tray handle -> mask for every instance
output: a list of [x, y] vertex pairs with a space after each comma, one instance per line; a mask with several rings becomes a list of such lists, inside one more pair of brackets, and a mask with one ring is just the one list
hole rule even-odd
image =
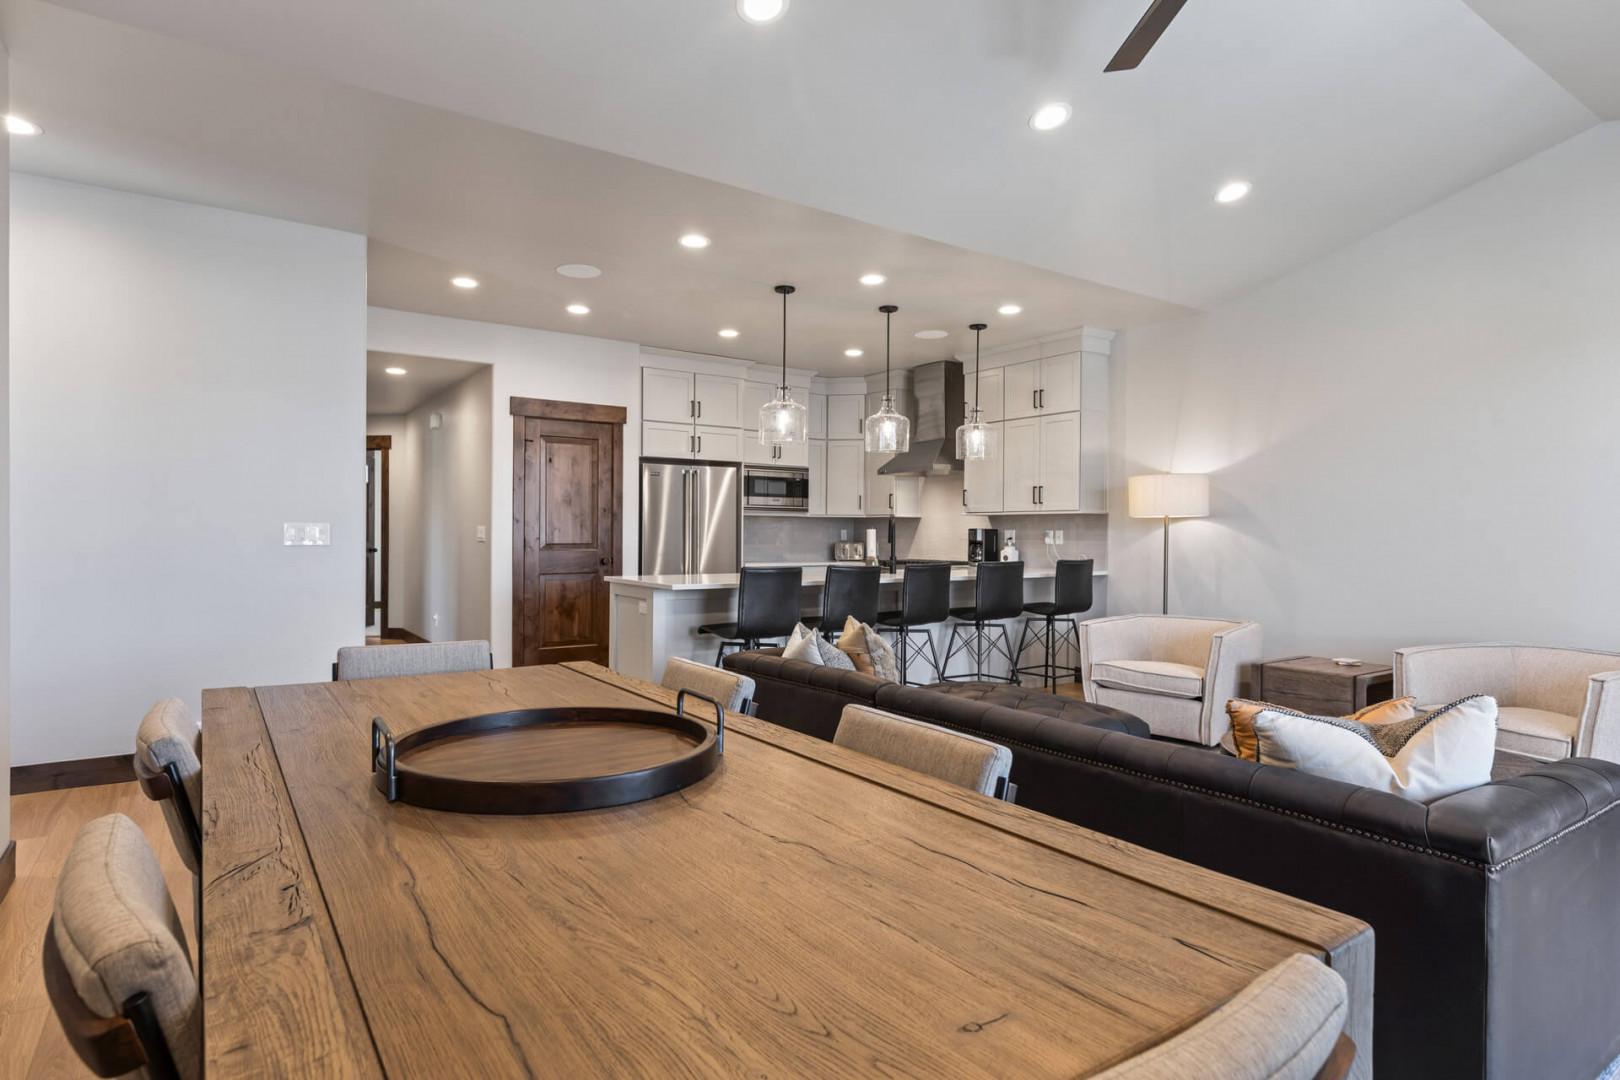
[[375, 786], [382, 792], [390, 803], [397, 801], [397, 750], [396, 741], [387, 724], [379, 715], [372, 720], [371, 741], [371, 763]]
[[678, 691], [676, 707], [678, 716], [685, 718], [685, 702], [689, 696], [705, 702], [714, 708], [717, 728], [717, 751], [723, 755], [724, 750], [725, 720], [723, 707], [714, 699], [692, 690], [684, 688]]

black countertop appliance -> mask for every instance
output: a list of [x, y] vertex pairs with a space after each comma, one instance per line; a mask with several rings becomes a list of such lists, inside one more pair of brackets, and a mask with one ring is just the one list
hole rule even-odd
[[968, 548], [967, 557], [969, 563], [978, 563], [982, 561], [996, 561], [999, 557], [1001, 543], [998, 529], [973, 528], [968, 530]]

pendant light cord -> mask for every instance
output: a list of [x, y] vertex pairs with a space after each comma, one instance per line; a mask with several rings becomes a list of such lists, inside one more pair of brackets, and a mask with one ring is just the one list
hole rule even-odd
[[979, 395], [980, 373], [982, 365], [980, 351], [980, 338], [982, 334], [982, 330], [975, 330], [975, 396], [974, 400], [975, 420], [979, 411]]
[[786, 370], [787, 348], [787, 312], [788, 292], [782, 292], [782, 378], [781, 385], [785, 392], [787, 385]]
[[892, 398], [891, 382], [890, 378], [891, 362], [892, 322], [892, 312], [885, 312], [886, 321], [885, 368], [885, 399]]

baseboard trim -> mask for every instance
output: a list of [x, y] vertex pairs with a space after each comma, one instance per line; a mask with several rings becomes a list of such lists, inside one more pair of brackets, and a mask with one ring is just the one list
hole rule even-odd
[[428, 643], [426, 639], [404, 628], [386, 628], [381, 636], [386, 638], [403, 640], [408, 643]]
[[55, 790], [134, 781], [132, 753], [103, 757], [17, 766], [12, 767], [10, 773], [11, 795], [19, 795]]
[[3, 902], [15, 880], [16, 864], [16, 850], [15, 841], [8, 841], [4, 849], [0, 853], [0, 902]]

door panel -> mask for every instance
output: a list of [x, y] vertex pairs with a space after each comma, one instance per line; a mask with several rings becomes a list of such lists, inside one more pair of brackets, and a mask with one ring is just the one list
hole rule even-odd
[[1003, 415], [1007, 420], [1035, 416], [1039, 411], [1037, 394], [1040, 388], [1041, 361], [1029, 361], [1023, 363], [1008, 365], [1002, 369]]
[[1004, 508], [1006, 512], [1030, 511], [1036, 509], [1035, 488], [1040, 482], [1040, 420], [1035, 418], [1005, 421], [1002, 428], [1002, 455], [1004, 475]]
[[1064, 414], [1040, 417], [1040, 495], [1038, 509], [1051, 512], [1064, 511], [1072, 512], [1080, 510], [1080, 413], [1069, 412]]
[[689, 424], [695, 420], [694, 376], [690, 373], [652, 368], [642, 368], [643, 397], [642, 420], [647, 421], [685, 422]]
[[697, 403], [697, 414], [695, 418], [699, 424], [715, 427], [737, 428], [741, 425], [742, 408], [741, 403], [742, 379], [731, 377], [699, 374], [694, 376], [694, 396]]
[[829, 395], [827, 399], [827, 438], [832, 439], [861, 438], [865, 399], [864, 395]]
[[1080, 353], [1070, 353], [1041, 360], [1041, 414], [1075, 411], [1081, 407], [1080, 377]]
[[514, 420], [514, 509], [515, 545], [513, 664], [521, 665], [580, 660], [607, 661], [608, 591], [603, 575], [617, 571], [617, 526], [620, 496], [616, 467], [622, 443], [621, 427], [615, 424], [516, 416]]
[[677, 458], [690, 458], [694, 456], [695, 436], [693, 428], [688, 425], [662, 422], [645, 422], [642, 426], [642, 455], [648, 457]]
[[969, 513], [1000, 513], [1003, 509], [1003, 472], [1005, 453], [1001, 437], [1001, 424], [991, 426], [992, 435], [991, 442], [992, 452], [986, 459], [965, 461], [964, 468], [965, 507]]
[[738, 461], [742, 459], [744, 440], [749, 433], [732, 428], [716, 428], [700, 426], [695, 429], [697, 450], [694, 456], [702, 460], [725, 461]]
[[826, 445], [826, 479], [825, 483], [826, 513], [839, 516], [854, 516], [863, 513], [864, 465], [864, 447], [860, 441], [829, 441]]

